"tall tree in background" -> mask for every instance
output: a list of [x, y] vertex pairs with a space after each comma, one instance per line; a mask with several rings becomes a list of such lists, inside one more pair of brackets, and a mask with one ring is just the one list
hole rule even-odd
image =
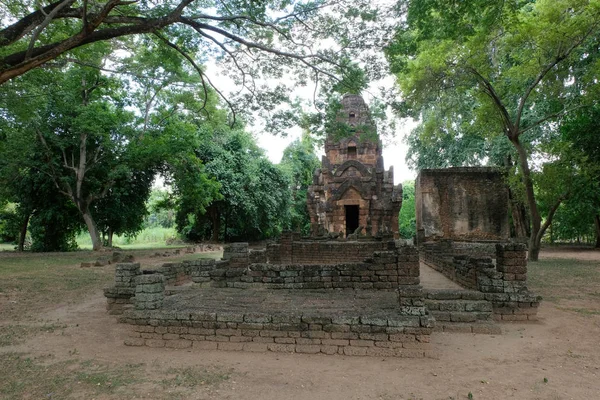
[[545, 132], [556, 128], [555, 121], [580, 107], [595, 102], [597, 98], [599, 65], [598, 39], [600, 30], [600, 0], [539, 0], [534, 2], [515, 0], [501, 2], [438, 0], [429, 2], [399, 1], [399, 8], [408, 17], [398, 29], [395, 42], [386, 50], [404, 97], [397, 107], [404, 116], [422, 117], [425, 131], [438, 129], [433, 121], [448, 120], [441, 127], [451, 127], [459, 135], [469, 134], [467, 127], [476, 127], [492, 135], [502, 135], [512, 146], [517, 155], [524, 196], [531, 219], [531, 233], [529, 239], [529, 260], [538, 260], [541, 240], [561, 202], [567, 197], [567, 192], [557, 192], [543, 220], [536, 197], [534, 179], [530, 165], [532, 152]]
[[201, 142], [196, 150], [198, 157], [204, 162], [206, 174], [218, 183], [220, 196], [214, 199], [206, 208], [206, 214], [197, 211], [191, 220], [182, 219], [183, 215], [178, 218], [178, 226], [180, 230], [189, 222], [186, 232], [190, 239], [209, 237], [213, 240], [232, 240], [237, 239], [258, 240], [276, 236], [288, 224], [291, 199], [290, 181], [287, 175], [268, 160], [251, 135], [241, 129], [231, 130], [224, 126], [221, 130], [214, 131], [209, 139]]
[[[135, 53], [144, 47], [144, 41], [153, 38], [161, 41], [164, 48], [172, 48], [201, 78], [201, 85], [207, 89], [215, 86], [218, 81], [202, 67], [207, 59], [215, 58], [242, 91], [237, 100], [225, 99], [234, 114], [248, 109], [248, 104], [241, 100], [248, 99], [262, 111], [272, 113], [275, 109], [273, 103], [285, 102], [294, 85], [304, 86], [311, 82], [334, 80], [342, 59], [362, 60], [369, 63], [373, 75], [381, 74], [383, 63], [374, 62], [373, 50], [378, 52], [392, 33], [387, 11], [366, 0], [217, 1], [167, 0], [158, 2], [109, 0], [94, 2], [75, 0], [40, 1], [18, 0], [0, 4], [0, 85], [43, 65], [70, 62], [88, 64], [87, 60], [79, 58], [76, 51], [98, 43], [113, 42], [126, 53]], [[112, 58], [111, 69], [123, 70], [121, 52]], [[273, 80], [281, 82], [272, 87]]]
[[308, 234], [310, 230], [310, 219], [307, 206], [307, 194], [308, 188], [313, 182], [313, 175], [316, 169], [320, 167], [320, 163], [314, 152], [314, 145], [309, 135], [305, 134], [301, 139], [297, 139], [285, 148], [279, 167], [289, 176], [291, 182], [292, 204], [290, 219], [290, 228], [295, 231], [298, 231], [304, 234]]
[[600, 132], [600, 105], [596, 103], [595, 107], [582, 108], [570, 114], [562, 123], [560, 129], [564, 139], [572, 145], [572, 150], [580, 155], [576, 167], [580, 172], [578, 177], [579, 181], [572, 195], [564, 206], [556, 213], [560, 223], [559, 234], [562, 228], [570, 230], [562, 236], [569, 239], [583, 236], [591, 231], [595, 234], [595, 246], [600, 248], [600, 142], [599, 138]]
[[399, 214], [399, 234], [402, 239], [412, 239], [416, 234], [416, 219], [415, 196], [415, 186], [414, 181], [406, 181], [402, 183], [402, 195], [403, 197], [401, 210]]

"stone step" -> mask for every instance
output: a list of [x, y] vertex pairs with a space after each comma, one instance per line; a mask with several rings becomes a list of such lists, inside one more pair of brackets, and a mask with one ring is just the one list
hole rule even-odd
[[501, 327], [497, 324], [491, 321], [482, 321], [470, 323], [442, 322], [436, 320], [434, 331], [438, 332], [455, 333], [491, 334], [490, 335], [498, 334], [502, 333]]
[[500, 328], [494, 324], [492, 303], [484, 299], [484, 294], [480, 292], [465, 290], [428, 290], [425, 294], [425, 305], [429, 313], [436, 321], [436, 327], [437, 331], [452, 332], [489, 333], [500, 333]]
[[438, 311], [429, 309], [429, 314], [435, 318], [437, 322], [455, 322], [459, 323], [464, 322], [489, 321], [493, 320], [492, 313], [490, 312], [456, 312]]
[[482, 292], [470, 290], [443, 289], [442, 289], [429, 289], [425, 291], [426, 299], [439, 300], [484, 300], [485, 296]]

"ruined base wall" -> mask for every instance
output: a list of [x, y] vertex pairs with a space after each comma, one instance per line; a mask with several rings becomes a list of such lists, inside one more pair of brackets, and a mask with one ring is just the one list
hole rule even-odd
[[485, 254], [476, 246], [467, 246], [463, 243], [456, 245], [450, 241], [430, 243], [421, 246], [421, 261], [466, 288], [483, 292], [485, 300], [492, 301], [494, 317], [498, 321], [536, 320], [539, 303], [539, 298], [529, 291], [527, 285], [527, 254], [525, 245], [516, 243], [499, 243], [495, 244], [494, 260], [490, 257], [475, 257], [468, 254], [457, 254], [466, 249], [476, 249], [469, 254]]
[[269, 244], [266, 249], [264, 262], [287, 264], [333, 264], [361, 262], [367, 258], [372, 256], [374, 252], [379, 251], [393, 250], [396, 247], [394, 241], [360, 240], [356, 241], [312, 240], [287, 240], [283, 237], [278, 244]]
[[125, 322], [131, 324], [129, 337], [125, 340], [125, 344], [131, 346], [166, 347], [173, 348], [206, 350], [259, 351], [338, 354], [345, 355], [391, 357], [429, 357], [434, 355], [430, 343], [431, 326], [428, 316], [365, 317], [345, 316], [330, 317], [306, 315], [298, 316], [274, 315], [255, 313], [241, 314], [223, 313], [200, 313], [196, 314], [153, 311], [146, 312], [132, 311], [126, 313]]

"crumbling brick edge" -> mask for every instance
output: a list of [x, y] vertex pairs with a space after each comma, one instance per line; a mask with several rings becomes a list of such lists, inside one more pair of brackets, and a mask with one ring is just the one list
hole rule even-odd
[[431, 319], [427, 316], [343, 316], [327, 317], [307, 314], [298, 316], [280, 315], [272, 315], [261, 313], [218, 313], [204, 312], [198, 313], [130, 310], [125, 313], [121, 320], [131, 325], [129, 335], [124, 344], [130, 346], [166, 347], [181, 349], [278, 352], [315, 354], [319, 353], [358, 356], [407, 357], [412, 358], [437, 357], [430, 343], [430, 337], [433, 327]]

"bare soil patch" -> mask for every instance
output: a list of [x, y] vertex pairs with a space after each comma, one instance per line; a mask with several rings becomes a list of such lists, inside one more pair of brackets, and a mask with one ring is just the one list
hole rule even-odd
[[[145, 399], [404, 399], [467, 399], [470, 392], [473, 399], [600, 399], [600, 315], [568, 309], [563, 302], [573, 301], [560, 294], [561, 283], [552, 279], [563, 279], [567, 297], [578, 293], [585, 310], [594, 310], [595, 279], [600, 271], [600, 264], [584, 258], [581, 265], [563, 260], [548, 261], [548, 253], [543, 253], [543, 262], [532, 264], [530, 288], [543, 296], [553, 295], [557, 298], [541, 302], [538, 323], [502, 324], [503, 335], [485, 335], [434, 333], [432, 341], [439, 354], [439, 359], [397, 359], [389, 358], [159, 349], [127, 347], [122, 344], [127, 328], [105, 313], [100, 284], [93, 283], [88, 294], [77, 293], [74, 301], [62, 301], [44, 308], [44, 312], [36, 313], [40, 327], [44, 324], [57, 327], [50, 330], [37, 330], [18, 342], [0, 347], [0, 370], [9, 372], [0, 374], [0, 398]], [[19, 325], [22, 321], [17, 317], [0, 313], [2, 325]], [[113, 266], [100, 267], [110, 277]], [[141, 259], [144, 264], [167, 260]], [[65, 266], [65, 274], [78, 266]], [[27, 326], [37, 326], [34, 318]]]

